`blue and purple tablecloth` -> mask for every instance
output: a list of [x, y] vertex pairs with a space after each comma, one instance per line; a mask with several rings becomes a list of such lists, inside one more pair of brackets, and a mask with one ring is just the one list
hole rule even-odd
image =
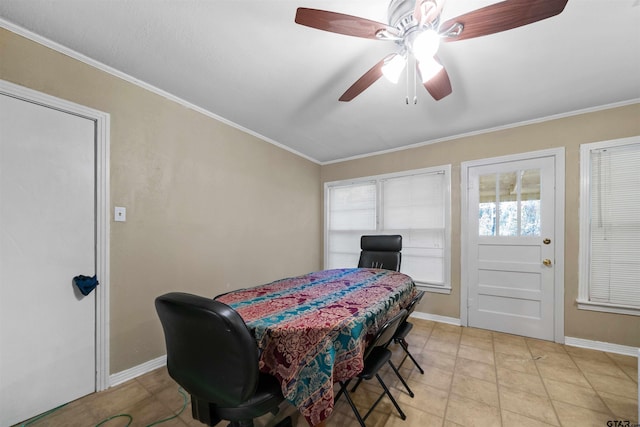
[[254, 334], [261, 352], [260, 367], [262, 371], [273, 375], [280, 380], [285, 398], [299, 409], [310, 425], [317, 425], [331, 414], [333, 407], [333, 383], [355, 377], [363, 368], [363, 354], [368, 341], [385, 321], [407, 305], [415, 293], [415, 285], [410, 277], [399, 272], [377, 269], [337, 269], [326, 270], [277, 281], [253, 288], [239, 290], [220, 296], [218, 300], [229, 305], [237, 311]]

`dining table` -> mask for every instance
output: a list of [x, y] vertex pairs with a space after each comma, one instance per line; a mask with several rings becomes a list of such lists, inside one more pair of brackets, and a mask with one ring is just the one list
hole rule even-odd
[[285, 399], [297, 408], [311, 426], [323, 425], [332, 412], [334, 404], [334, 384], [355, 377], [364, 367], [363, 356], [368, 343], [383, 324], [407, 305], [416, 293], [416, 287], [411, 277], [396, 271], [367, 268], [345, 268], [319, 271], [279, 280], [255, 287], [237, 290], [218, 296], [217, 300], [230, 306], [238, 312], [255, 338], [260, 352], [259, 367], [261, 371], [275, 376], [280, 382]]

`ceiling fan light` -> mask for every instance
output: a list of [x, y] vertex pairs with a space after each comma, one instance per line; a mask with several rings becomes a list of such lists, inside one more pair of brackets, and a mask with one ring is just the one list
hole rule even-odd
[[418, 65], [419, 70], [422, 81], [423, 84], [427, 82], [438, 74], [443, 68], [443, 66], [433, 58], [430, 58], [426, 60], [421, 60]]
[[420, 32], [413, 41], [412, 46], [412, 51], [415, 57], [421, 62], [433, 58], [439, 48], [440, 38], [439, 34], [434, 29], [427, 29], [427, 30]]
[[395, 85], [399, 80], [399, 78], [406, 64], [406, 59], [403, 55], [397, 54], [390, 59], [382, 66], [381, 70], [386, 79]]

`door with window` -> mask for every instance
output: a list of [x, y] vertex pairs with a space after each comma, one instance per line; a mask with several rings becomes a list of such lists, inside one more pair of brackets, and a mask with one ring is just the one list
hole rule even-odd
[[554, 320], [555, 208], [555, 160], [553, 156], [478, 165], [468, 168], [468, 222], [467, 226], [468, 234], [468, 325], [481, 328], [549, 340], [554, 340]]

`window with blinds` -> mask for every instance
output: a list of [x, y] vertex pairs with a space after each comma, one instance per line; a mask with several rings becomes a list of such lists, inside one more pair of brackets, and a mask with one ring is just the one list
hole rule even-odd
[[403, 238], [401, 271], [412, 277], [417, 284], [435, 291], [450, 292], [450, 213], [450, 166], [409, 171], [405, 173], [369, 177], [356, 181], [327, 183], [325, 191], [325, 208], [326, 212], [325, 231], [325, 268], [340, 268], [357, 266], [360, 252], [360, 236], [364, 234], [401, 234]]
[[581, 149], [582, 172], [581, 247], [581, 268], [579, 298], [578, 303], [581, 308], [640, 315], [640, 194], [638, 190], [640, 186], [640, 137], [636, 137], [602, 143], [586, 144]]
[[360, 236], [364, 234], [375, 234], [377, 221], [376, 211], [377, 197], [377, 183], [373, 182], [367, 182], [332, 186], [327, 189], [325, 201], [327, 213], [326, 226], [326, 239], [325, 244], [328, 249], [324, 264], [329, 268], [355, 267], [358, 263], [360, 248]]

